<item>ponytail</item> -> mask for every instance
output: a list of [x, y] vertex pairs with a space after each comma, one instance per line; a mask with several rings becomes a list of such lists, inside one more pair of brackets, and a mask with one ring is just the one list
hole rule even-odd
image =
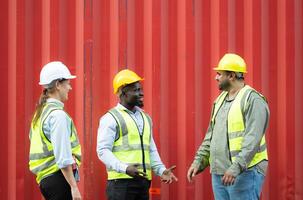
[[46, 102], [48, 98], [48, 89], [46, 88], [45, 87], [41, 95], [40, 96], [38, 103], [36, 107], [36, 109], [33, 120], [32, 120], [34, 127], [36, 123], [39, 118], [40, 118], [44, 105]]
[[49, 84], [45, 86], [44, 87], [42, 94], [41, 94], [37, 105], [36, 108], [32, 122], [35, 127], [37, 121], [40, 117], [44, 106], [46, 102], [49, 97], [49, 94], [51, 94], [55, 92], [56, 90], [56, 86], [57, 82], [61, 83], [62, 82], [66, 80], [67, 79], [60, 78], [62, 79], [58, 79], [54, 80]]

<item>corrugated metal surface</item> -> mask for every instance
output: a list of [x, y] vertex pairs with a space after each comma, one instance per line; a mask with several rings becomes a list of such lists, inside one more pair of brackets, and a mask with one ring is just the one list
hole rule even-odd
[[216, 0], [79, 0], [2, 0], [0, 4], [0, 40], [1, 104], [1, 125], [0, 156], [1, 160], [0, 199], [18, 200], [25, 199], [41, 199], [38, 188], [27, 167], [29, 146], [28, 133], [30, 119], [37, 99], [41, 91], [37, 84], [41, 65], [51, 60], [62, 60], [79, 76], [74, 82], [72, 95], [66, 106], [75, 120], [83, 148], [84, 160], [81, 172], [82, 178], [80, 186], [85, 200], [106, 199], [104, 194], [106, 178], [104, 166], [99, 162], [95, 152], [97, 127], [99, 118], [107, 109], [116, 104], [116, 97], [112, 94], [111, 81], [114, 74], [120, 69], [127, 67], [136, 71], [145, 78], [144, 84], [145, 94], [145, 109], [152, 115], [154, 123], [154, 136], [163, 160], [168, 166], [177, 164], [176, 174], [180, 181], [169, 186], [161, 185], [158, 178], [154, 179], [152, 188], [161, 188], [161, 195], [152, 195], [152, 199], [174, 199], [178, 200], [201, 199], [212, 199], [210, 177], [208, 171], [196, 178], [195, 184], [188, 184], [186, 180], [186, 172], [205, 133], [209, 119], [211, 104], [218, 92], [212, 68], [226, 51], [241, 53], [248, 63], [248, 71], [247, 82], [262, 92], [268, 98], [271, 110], [271, 123], [267, 135], [270, 160], [270, 166], [263, 192], [263, 199], [278, 200], [303, 200], [303, 167], [302, 104], [303, 98], [302, 75], [302, 46], [303, 4], [301, 0], [230, 0], [226, 1]]

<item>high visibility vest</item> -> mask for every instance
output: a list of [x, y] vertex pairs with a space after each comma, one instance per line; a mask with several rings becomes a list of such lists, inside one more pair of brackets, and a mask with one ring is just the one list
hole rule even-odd
[[[31, 122], [30, 136], [29, 134], [30, 140], [30, 144], [29, 167], [32, 172], [36, 175], [36, 180], [38, 185], [42, 179], [60, 170], [56, 163], [53, 151], [53, 147], [49, 139], [48, 139], [43, 131], [43, 124], [45, 120], [49, 115], [49, 114], [55, 110], [63, 110], [63, 107], [54, 102], [50, 103], [46, 103], [43, 109], [40, 117], [37, 121], [35, 125]], [[81, 162], [81, 149], [77, 135], [77, 132], [73, 122], [69, 115], [67, 115], [71, 123], [71, 133], [70, 138], [72, 150], [72, 153], [75, 158], [77, 165], [80, 166]]]
[[[144, 126], [143, 129], [143, 134], [140, 136], [139, 130], [136, 123], [127, 111], [117, 108], [112, 108], [109, 112], [114, 118], [117, 124], [117, 131], [119, 135], [114, 143], [112, 151], [116, 158], [120, 160], [120, 161], [129, 165], [132, 164], [139, 164], [139, 171], [146, 172], [148, 180], [152, 179], [151, 171], [150, 158], [150, 153], [151, 129], [151, 120], [149, 116], [143, 112], [139, 111], [142, 117]], [[108, 180], [118, 179], [133, 178], [126, 174], [117, 172], [111, 169], [107, 169], [108, 176]]]
[[[245, 132], [245, 121], [243, 115], [247, 108], [247, 102], [251, 92], [255, 92], [259, 94], [266, 102], [265, 97], [249, 86], [246, 86], [241, 89], [234, 100], [233, 100], [232, 104], [228, 113], [227, 126], [227, 131], [230, 157], [232, 162], [234, 162], [237, 156], [241, 151], [242, 146], [243, 136]], [[251, 167], [257, 164], [263, 160], [268, 160], [266, 144], [265, 135], [263, 135], [257, 152], [254, 156], [251, 161], [248, 165], [247, 168]], [[219, 96], [216, 100], [214, 104], [211, 121], [212, 128], [216, 122], [215, 119], [219, 109], [222, 106], [226, 96], [227, 96], [228, 92], [224, 91]]]

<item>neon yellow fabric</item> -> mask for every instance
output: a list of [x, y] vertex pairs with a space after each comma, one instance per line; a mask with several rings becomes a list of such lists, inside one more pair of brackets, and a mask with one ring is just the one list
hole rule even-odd
[[[147, 177], [150, 181], [152, 178], [151, 174], [150, 157], [149, 150], [150, 146], [151, 134], [151, 124], [149, 116], [143, 112], [139, 112], [143, 118], [144, 122], [143, 134], [142, 139], [142, 145], [141, 142], [139, 131], [137, 126], [135, 122], [129, 114], [124, 110], [116, 108], [112, 108], [109, 112], [114, 117], [118, 124], [119, 128], [119, 139], [116, 140], [113, 147], [113, 154], [122, 162], [128, 164], [140, 164], [139, 169], [140, 171], [144, 171], [143, 168], [144, 168], [143, 164], [145, 165]], [[107, 169], [108, 175], [108, 180], [116, 179], [133, 178], [126, 174], [117, 172], [113, 170]], [[143, 156], [145, 162], [143, 163]]]
[[[31, 124], [30, 135], [30, 154], [29, 167], [32, 172], [37, 176], [36, 179], [38, 185], [42, 179], [59, 170], [58, 166], [57, 166], [53, 152], [53, 148], [51, 143], [46, 137], [42, 129], [44, 121], [51, 112], [55, 110], [63, 110], [63, 108], [59, 106], [55, 103], [46, 103], [44, 107], [40, 117], [35, 125]], [[72, 133], [70, 139], [71, 141], [72, 153], [75, 158], [77, 165], [80, 166], [81, 162], [81, 147], [78, 140], [77, 133], [76, 129], [72, 120], [68, 115], [71, 121], [71, 127]]]
[[[243, 115], [242, 111], [246, 109], [247, 102], [247, 98], [252, 91], [257, 92], [249, 86], [246, 86], [240, 90], [233, 102], [229, 111], [228, 116], [227, 129], [228, 131], [229, 149], [231, 157], [231, 161], [234, 162], [239, 152], [241, 152], [243, 137], [245, 130], [245, 124]], [[260, 161], [268, 159], [266, 145], [265, 136], [263, 136], [260, 144], [259, 151], [253, 158], [251, 162], [249, 163], [248, 167], [251, 167], [259, 163]], [[214, 106], [211, 120], [212, 124], [216, 123], [215, 120], [216, 115], [219, 109], [223, 103], [227, 93], [226, 91], [223, 91], [216, 100]], [[261, 96], [265, 99], [262, 95], [258, 93]]]

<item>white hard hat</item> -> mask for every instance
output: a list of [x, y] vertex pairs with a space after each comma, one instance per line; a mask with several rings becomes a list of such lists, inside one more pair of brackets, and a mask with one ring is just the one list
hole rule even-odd
[[58, 61], [52, 61], [54, 62], [50, 62], [43, 66], [43, 67], [40, 73], [40, 80], [39, 85], [47, 85], [51, 83], [53, 81], [59, 79], [73, 79], [77, 77], [73, 75], [72, 76], [69, 70], [62, 62]]

